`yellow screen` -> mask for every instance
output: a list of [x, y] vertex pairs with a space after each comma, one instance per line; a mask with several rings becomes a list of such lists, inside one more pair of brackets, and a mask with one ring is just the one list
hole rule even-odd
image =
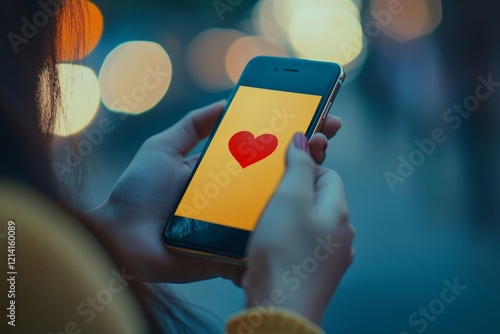
[[296, 132], [305, 132], [310, 124], [321, 99], [321, 96], [288, 92], [243, 86], [240, 86], [237, 91], [197, 169], [174, 215], [241, 229], [252, 231], [266, 205], [280, 181], [285, 169], [285, 156], [288, 145]]

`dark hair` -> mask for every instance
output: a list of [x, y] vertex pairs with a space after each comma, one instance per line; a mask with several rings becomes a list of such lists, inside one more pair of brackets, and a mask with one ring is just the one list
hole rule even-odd
[[[68, 205], [62, 200], [55, 182], [55, 175], [51, 168], [50, 145], [61, 98], [57, 68], [58, 24], [62, 6], [72, 3], [70, 16], [72, 22], [66, 28], [76, 31], [75, 36], [84, 36], [82, 7], [77, 5], [87, 0], [58, 0], [50, 1], [54, 15], [45, 26], [30, 32], [29, 37], [23, 34], [23, 18], [31, 19], [41, 9], [39, 0], [19, 0], [9, 3], [10, 11], [2, 11], [0, 19], [1, 35], [9, 37], [2, 40], [7, 46], [0, 48], [0, 64], [2, 81], [0, 85], [0, 155], [2, 159], [0, 166], [0, 178], [8, 178], [24, 184], [52, 199], [64, 209], [71, 212], [102, 244], [114, 260], [118, 267], [123, 267], [123, 260], [120, 252], [106, 232], [69, 209]], [[203, 322], [200, 317], [187, 310], [183, 303], [166, 290], [158, 286], [148, 285], [137, 280], [130, 283], [131, 288], [144, 311], [144, 316], [149, 321], [151, 333], [166, 332], [187, 333], [196, 331], [195, 327]], [[85, 40], [76, 42], [74, 53], [78, 56]], [[43, 99], [40, 98], [40, 75], [44, 71]]]

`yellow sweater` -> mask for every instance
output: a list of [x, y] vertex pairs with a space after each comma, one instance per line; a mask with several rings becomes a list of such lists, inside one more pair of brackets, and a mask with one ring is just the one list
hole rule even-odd
[[[121, 273], [126, 273], [126, 268], [116, 268], [108, 255], [91, 234], [74, 218], [40, 195], [18, 184], [0, 180], [0, 282], [1, 308], [0, 333], [59, 334], [99, 333], [114, 334], [139, 334], [147, 332], [147, 327], [138, 304]], [[226, 334], [269, 334], [322, 333], [321, 329], [300, 315], [283, 309], [268, 311], [256, 308], [247, 310], [232, 317], [226, 324]]]

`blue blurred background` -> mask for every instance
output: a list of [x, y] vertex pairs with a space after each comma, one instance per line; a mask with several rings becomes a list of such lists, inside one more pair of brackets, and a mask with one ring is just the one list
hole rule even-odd
[[[74, 202], [81, 211], [91, 208], [103, 201], [144, 140], [178, 121], [188, 111], [227, 97], [247, 62], [257, 55], [291, 56], [339, 62], [347, 68], [347, 80], [330, 112], [343, 118], [343, 127], [329, 147], [326, 166], [337, 170], [345, 182], [352, 223], [357, 231], [355, 246], [357, 255], [328, 309], [323, 323], [327, 333], [500, 333], [500, 27], [498, 21], [499, 3], [494, 1], [386, 0], [222, 0], [218, 1], [172, 0], [94, 0], [90, 11], [95, 26], [83, 62], [61, 64], [64, 102], [70, 116], [60, 127], [55, 153], [56, 161], [63, 165], [70, 149], [82, 158], [71, 171], [56, 169], [62, 183], [70, 189], [77, 181], [81, 166], [89, 180]], [[213, 312], [221, 321], [242, 308], [245, 295], [228, 281], [216, 280], [172, 287], [189, 301]], [[454, 283], [461, 286], [452, 302], [444, 302], [442, 291]], [[144, 83], [144, 74], [156, 71], [158, 80]], [[68, 140], [76, 140], [78, 145], [72, 149]]]

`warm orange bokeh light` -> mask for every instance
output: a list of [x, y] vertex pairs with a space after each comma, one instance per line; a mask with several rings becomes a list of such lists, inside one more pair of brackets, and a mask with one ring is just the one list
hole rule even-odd
[[235, 85], [226, 72], [226, 65], [225, 56], [230, 46], [239, 38], [245, 36], [241, 31], [230, 29], [211, 28], [204, 31], [194, 38], [187, 50], [187, 61], [189, 70], [192, 77], [199, 86], [208, 91], [215, 92], [230, 89]]
[[227, 51], [225, 60], [226, 62], [226, 70], [229, 77], [233, 83], [236, 83], [244, 70], [249, 61], [255, 57], [263, 55], [280, 57], [284, 57], [288, 56], [287, 52], [281, 47], [265, 40], [264, 38], [252, 36], [245, 36], [234, 41]]
[[[405, 3], [400, 5], [397, 13], [386, 18], [384, 23], [379, 22], [382, 31], [387, 35], [393, 39], [400, 42], [407, 42], [422, 37], [431, 33], [438, 27], [442, 19], [442, 5], [440, 0], [424, 0]], [[372, 13], [378, 13], [383, 12], [387, 13], [392, 0], [372, 0], [371, 5]]]
[[102, 35], [104, 22], [102, 14], [99, 8], [94, 4], [85, 0], [71, 0], [64, 5], [60, 14], [59, 28], [58, 61], [75, 61], [83, 59], [93, 51], [97, 45]]

